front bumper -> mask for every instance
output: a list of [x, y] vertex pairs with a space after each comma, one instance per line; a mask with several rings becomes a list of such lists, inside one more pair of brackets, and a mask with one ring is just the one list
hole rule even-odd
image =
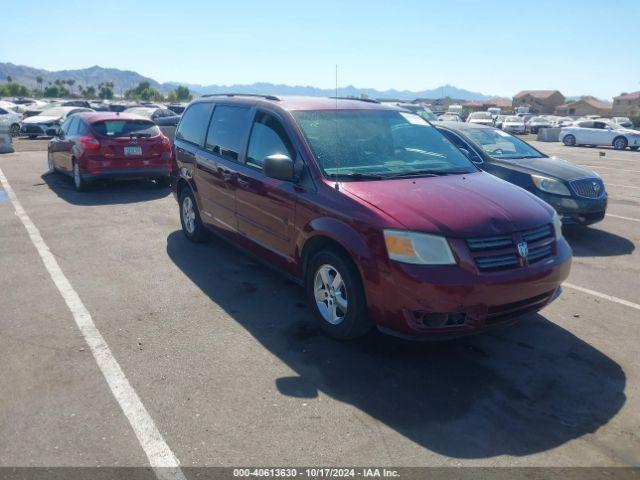
[[525, 267], [488, 273], [477, 273], [457, 266], [421, 266], [390, 262], [390, 271], [379, 275], [375, 283], [365, 280], [369, 317], [381, 330], [401, 336], [440, 339], [474, 334], [490, 328], [512, 324], [524, 315], [539, 311], [558, 296], [561, 283], [568, 277], [571, 263], [571, 250], [565, 239], [556, 242], [556, 252], [552, 257]]
[[26, 136], [31, 136], [33, 135], [42, 136], [46, 135], [46, 129], [54, 128], [49, 125], [33, 124], [23, 124], [20, 130], [20, 134]]
[[564, 197], [548, 194], [544, 192], [537, 191], [533, 193], [552, 206], [558, 213], [561, 217], [563, 225], [579, 225], [586, 226], [600, 221], [604, 218], [606, 211], [608, 199], [606, 195], [601, 198], [596, 199], [592, 199], [576, 197]]

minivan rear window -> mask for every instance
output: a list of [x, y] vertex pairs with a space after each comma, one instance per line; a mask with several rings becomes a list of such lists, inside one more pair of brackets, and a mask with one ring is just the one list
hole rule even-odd
[[126, 137], [134, 135], [157, 136], [160, 132], [159, 128], [151, 121], [139, 120], [106, 120], [93, 123], [91, 127], [95, 134], [110, 137]]

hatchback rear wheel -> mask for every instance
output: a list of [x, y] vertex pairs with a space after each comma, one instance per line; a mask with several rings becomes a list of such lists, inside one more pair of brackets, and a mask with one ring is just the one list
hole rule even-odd
[[81, 192], [85, 191], [89, 188], [89, 184], [86, 180], [82, 178], [77, 160], [74, 159], [72, 167], [72, 175], [74, 186], [77, 192]]
[[306, 274], [305, 282], [308, 301], [322, 330], [330, 336], [337, 339], [351, 339], [363, 336], [371, 330], [372, 326], [366, 315], [366, 302], [361, 280], [358, 271], [350, 260], [343, 255], [331, 250], [323, 250], [313, 256], [309, 263]]

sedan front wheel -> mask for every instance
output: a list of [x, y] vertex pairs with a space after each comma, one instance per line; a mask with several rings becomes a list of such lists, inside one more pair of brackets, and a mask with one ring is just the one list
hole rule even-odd
[[613, 144], [614, 149], [619, 150], [623, 150], [627, 148], [628, 143], [626, 138], [622, 137], [616, 137], [618, 138], [614, 139]]

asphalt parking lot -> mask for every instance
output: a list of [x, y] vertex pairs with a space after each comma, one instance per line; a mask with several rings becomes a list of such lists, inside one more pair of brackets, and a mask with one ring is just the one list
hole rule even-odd
[[[512, 327], [469, 338], [440, 343], [410, 343], [379, 334], [355, 342], [339, 343], [321, 335], [313, 325], [299, 287], [219, 240], [193, 246], [181, 234], [177, 206], [169, 191], [146, 182], [125, 182], [103, 185], [85, 193], [75, 193], [68, 177], [46, 174], [46, 140], [15, 140], [16, 153], [0, 155], [0, 170], [84, 306], [165, 443], [183, 466], [379, 465], [384, 466], [639, 466], [640, 457], [640, 252], [640, 152], [595, 148], [569, 148], [557, 143], [532, 143], [542, 151], [587, 166], [602, 175], [609, 193], [609, 211], [604, 221], [589, 228], [565, 232], [574, 252], [573, 270], [561, 297], [544, 310]], [[0, 190], [0, 386], [0, 466], [84, 466], [149, 465], [147, 455], [105, 378], [10, 199]]]

